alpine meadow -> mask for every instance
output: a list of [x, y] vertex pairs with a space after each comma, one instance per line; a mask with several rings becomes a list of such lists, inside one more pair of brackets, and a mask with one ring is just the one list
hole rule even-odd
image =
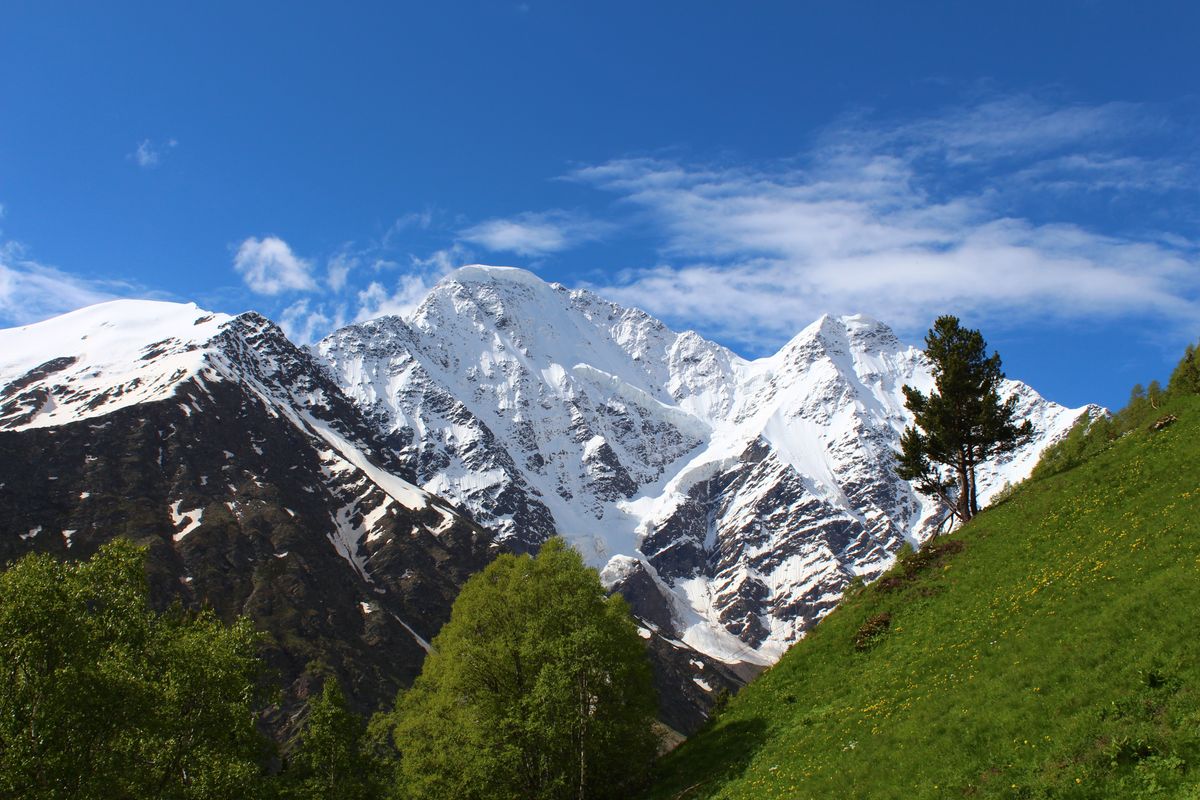
[[42, 1], [0, 8], [0, 800], [1200, 800], [1200, 92], [1200, 5], [1185, 0], [934, 3], [681, 3], [458, 0], [448, 3]]
[[1192, 798], [1200, 791], [1200, 658], [1192, 631], [1200, 591], [1200, 472], [1200, 396], [1195, 389], [1191, 347], [1169, 388], [1151, 402], [1140, 387], [1120, 414], [1081, 424], [1046, 452], [1030, 480], [1011, 490], [966, 526], [898, 557], [895, 567], [871, 585], [856, 587], [810, 635], [729, 704], [712, 725], [663, 761], [652, 797], [823, 797]]

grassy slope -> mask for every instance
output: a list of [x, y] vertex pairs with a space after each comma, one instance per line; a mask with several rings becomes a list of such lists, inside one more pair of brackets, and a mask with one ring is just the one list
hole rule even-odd
[[[651, 797], [721, 798], [1144, 797], [1200, 797], [1200, 414], [1200, 397], [1173, 400], [1161, 413], [1174, 412], [1180, 421], [1156, 434], [1142, 426], [1078, 468], [1021, 486], [1012, 497], [945, 541], [962, 541], [963, 549], [930, 559], [924, 550], [886, 579], [853, 594], [774, 667], [733, 700], [718, 721], [663, 761]], [[861, 652], [854, 643], [866, 620], [886, 612], [891, 626]]]

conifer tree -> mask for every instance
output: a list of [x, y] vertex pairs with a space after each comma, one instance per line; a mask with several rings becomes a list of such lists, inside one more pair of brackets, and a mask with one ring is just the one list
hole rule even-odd
[[1184, 356], [1178, 364], [1173, 372], [1168, 385], [1169, 392], [1174, 395], [1200, 394], [1200, 353], [1195, 346], [1188, 344]]
[[296, 748], [290, 758], [284, 779], [287, 789], [282, 793], [287, 800], [370, 800], [382, 796], [382, 788], [379, 783], [385, 768], [375, 760], [366, 740], [366, 721], [348, 708], [344, 692], [336, 678], [331, 676], [325, 680], [322, 692], [309, 700], [308, 718], [304, 729], [299, 736]]
[[939, 316], [926, 336], [926, 355], [932, 366], [935, 388], [928, 396], [910, 386], [903, 386], [907, 408], [914, 414], [915, 424], [903, 431], [896, 475], [913, 483], [917, 490], [940, 500], [948, 512], [947, 520], [956, 517], [965, 523], [978, 512], [976, 469], [999, 454], [1011, 451], [1033, 437], [1032, 423], [1015, 424], [1016, 395], [1001, 400], [999, 392], [1004, 375], [998, 353], [987, 357], [985, 341], [979, 331], [963, 328], [956, 316]]

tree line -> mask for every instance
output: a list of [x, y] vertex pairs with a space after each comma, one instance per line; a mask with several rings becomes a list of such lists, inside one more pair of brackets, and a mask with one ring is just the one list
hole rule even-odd
[[188, 611], [177, 605], [160, 614], [149, 607], [143, 550], [122, 539], [108, 543], [87, 561], [60, 562], [45, 554], [27, 555], [0, 575], [0, 796], [43, 800], [149, 798], [297, 800], [403, 798], [614, 798], [627, 796], [642, 784], [657, 749], [653, 728], [656, 703], [642, 640], [621, 597], [605, 595], [596, 571], [585, 567], [580, 556], [556, 538], [535, 556], [502, 555], [465, 585], [414, 686], [369, 722], [352, 711], [336, 678], [329, 677], [308, 702], [306, 723], [283, 753], [255, 727], [259, 711], [279, 698], [258, 655], [262, 640], [245, 618], [226, 626], [209, 611]]
[[1183, 356], [1173, 369], [1165, 389], [1157, 379], [1145, 385], [1138, 383], [1131, 390], [1129, 402], [1116, 413], [1101, 416], [1094, 419], [1081, 418], [1064, 439], [1047, 448], [1043, 453], [1033, 473], [1033, 478], [1042, 478], [1068, 470], [1108, 447], [1119, 438], [1140, 427], [1169, 425], [1174, 416], [1169, 411], [1177, 398], [1200, 395], [1200, 348], [1189, 344]]

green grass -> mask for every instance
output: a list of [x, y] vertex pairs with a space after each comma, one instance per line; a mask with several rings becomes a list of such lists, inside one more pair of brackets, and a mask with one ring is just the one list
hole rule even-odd
[[1144, 424], [1067, 470], [1021, 485], [1010, 498], [935, 545], [943, 549], [910, 555], [879, 582], [855, 592], [776, 665], [734, 699], [716, 721], [661, 762], [651, 798], [954, 798], [1200, 798], [1200, 396], [1171, 399], [1154, 415], [1176, 414], [1179, 422], [1152, 434]]

